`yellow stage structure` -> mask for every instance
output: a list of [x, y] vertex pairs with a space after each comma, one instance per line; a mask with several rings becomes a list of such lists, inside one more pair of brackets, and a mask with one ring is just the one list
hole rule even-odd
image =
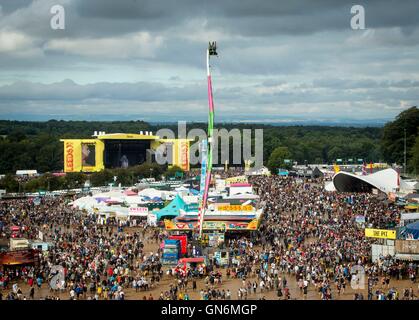
[[147, 161], [155, 162], [155, 152], [158, 150], [164, 150], [162, 154], [167, 155], [169, 166], [177, 166], [186, 171], [190, 171], [190, 145], [191, 139], [163, 139], [148, 132], [137, 134], [115, 133], [107, 134], [103, 132], [95, 133], [92, 138], [86, 139], [60, 139], [63, 143], [64, 157], [64, 172], [97, 172], [107, 168], [117, 168], [138, 165]]

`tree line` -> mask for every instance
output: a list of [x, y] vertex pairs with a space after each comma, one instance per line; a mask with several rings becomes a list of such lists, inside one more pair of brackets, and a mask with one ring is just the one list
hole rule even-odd
[[[230, 130], [234, 128], [242, 129], [263, 129], [264, 142], [263, 157], [266, 166], [270, 160], [277, 166], [283, 165], [282, 161], [287, 158], [298, 163], [333, 163], [338, 159], [362, 159], [367, 162], [384, 162], [404, 164], [404, 145], [406, 133], [406, 159], [409, 172], [419, 172], [419, 142], [418, 138], [419, 112], [416, 106], [400, 113], [395, 120], [388, 123], [383, 127], [342, 127], [320, 126], [279, 126], [259, 124], [236, 124], [226, 123], [214, 125], [219, 129], [223, 128]], [[0, 174], [13, 174], [16, 170], [29, 169], [35, 169], [42, 173], [63, 171], [63, 145], [59, 140], [65, 138], [89, 138], [95, 130], [110, 133], [122, 132], [127, 133], [137, 133], [141, 131], [150, 131], [155, 132], [162, 128], [167, 128], [177, 132], [177, 123], [153, 124], [142, 121], [62, 121], [52, 120], [44, 122], [12, 121], [0, 120]], [[206, 123], [189, 123], [186, 129], [199, 128], [206, 131]], [[283, 158], [278, 164], [275, 158], [279, 155]], [[230, 141], [230, 152], [232, 152], [232, 141]], [[281, 148], [279, 153], [276, 149]]]

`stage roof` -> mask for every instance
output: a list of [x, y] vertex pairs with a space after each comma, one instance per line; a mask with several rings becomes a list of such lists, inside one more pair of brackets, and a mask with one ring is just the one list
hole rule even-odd
[[399, 183], [401, 180], [398, 175], [397, 171], [393, 169], [385, 169], [369, 175], [357, 175], [352, 173], [341, 171], [336, 174], [333, 178], [333, 184], [337, 191], [342, 192], [371, 192], [373, 188], [381, 191], [386, 193], [390, 192], [394, 192], [400, 187]]

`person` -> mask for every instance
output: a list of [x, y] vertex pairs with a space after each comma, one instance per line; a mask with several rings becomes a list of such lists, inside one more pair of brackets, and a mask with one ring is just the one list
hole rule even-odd
[[42, 283], [43, 282], [41, 276], [38, 276], [37, 279], [37, 284], [39, 291], [41, 289]]
[[229, 289], [227, 289], [226, 294], [226, 300], [231, 300], [231, 293]]
[[195, 277], [192, 282], [192, 289], [194, 292], [197, 288], [197, 283]]
[[75, 292], [73, 288], [70, 290], [70, 300], [75, 300]]
[[129, 161], [126, 155], [123, 155], [120, 160], [121, 166], [121, 168], [128, 168], [129, 164]]
[[[82, 165], [85, 166], [94, 166], [94, 153], [91, 154], [90, 146], [87, 144], [82, 144]], [[91, 145], [91, 146], [95, 147], [94, 146], [94, 145]]]
[[289, 300], [290, 298], [290, 294], [289, 289], [290, 288], [286, 287], [284, 289], [284, 296], [285, 300]]
[[308, 281], [305, 279], [303, 282], [303, 291], [304, 299], [308, 298], [307, 297], [308, 289]]
[[282, 283], [284, 289], [287, 285], [287, 280], [285, 276], [284, 275], [283, 282]]
[[97, 288], [97, 295], [100, 297], [102, 295], [103, 291], [103, 289], [101, 285], [100, 284]]
[[283, 295], [281, 287], [278, 287], [277, 290], [277, 295], [280, 300]]
[[33, 286], [31, 286], [29, 294], [29, 298], [33, 300], [34, 298], [34, 293], [35, 291]]

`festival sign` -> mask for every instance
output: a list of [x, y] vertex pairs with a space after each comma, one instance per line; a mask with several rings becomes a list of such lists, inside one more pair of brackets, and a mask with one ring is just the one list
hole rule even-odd
[[366, 228], [365, 231], [365, 236], [369, 238], [373, 238], [390, 239], [396, 239], [396, 231], [394, 230], [374, 229]]
[[242, 176], [233, 177], [225, 179], [226, 186], [228, 186], [232, 184], [241, 183], [248, 183], [248, 178], [246, 176], [242, 175]]
[[82, 168], [81, 163], [82, 150], [81, 149], [81, 140], [66, 140], [64, 144], [64, 171], [67, 172], [80, 172]]
[[[224, 232], [227, 231], [250, 230], [257, 230], [259, 226], [259, 219], [253, 219], [250, 223], [244, 222], [239, 222], [217, 221], [203, 221], [203, 230], [219, 230]], [[197, 226], [196, 222], [191, 223], [177, 222], [169, 220], [164, 220], [166, 230], [177, 231], [189, 231], [194, 230]]]
[[221, 205], [216, 208], [220, 211], [252, 211], [254, 210], [253, 206], [249, 205]]
[[65, 145], [65, 172], [73, 172], [74, 170], [74, 144], [71, 142], [66, 142]]
[[129, 210], [129, 215], [146, 216], [148, 215], [148, 211], [149, 211], [147, 207], [130, 207]]
[[226, 230], [226, 223], [222, 221], [204, 221], [203, 225], [203, 229], [212, 230]]
[[33, 250], [30, 249], [26, 250], [21, 250], [5, 252], [1, 252], [0, 255], [0, 265], [13, 265], [34, 264], [38, 262], [39, 262], [39, 255], [37, 250]]
[[184, 210], [188, 212], [189, 211], [197, 211], [199, 208], [199, 204], [197, 203], [190, 203], [192, 204], [187, 204], [184, 206]]
[[260, 224], [260, 219], [256, 219], [257, 218], [253, 219], [249, 224], [248, 223], [247, 230], [257, 230], [259, 228]]
[[179, 147], [178, 153], [179, 165], [183, 171], [189, 171], [189, 141], [187, 140], [183, 140], [178, 143], [178, 149]]
[[228, 224], [228, 230], [246, 230], [248, 227], [249, 223], [245, 222], [232, 222]]
[[193, 230], [195, 226], [196, 223], [191, 223], [175, 222], [166, 219], [165, 221], [164, 219], [165, 228], [168, 230], [185, 230], [183, 231]]

